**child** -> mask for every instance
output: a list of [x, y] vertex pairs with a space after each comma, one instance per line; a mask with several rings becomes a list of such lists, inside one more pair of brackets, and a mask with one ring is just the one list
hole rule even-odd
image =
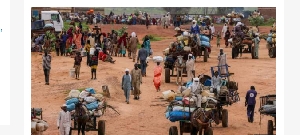
[[220, 42], [221, 36], [219, 30], [217, 33], [217, 48], [221, 47], [220, 46]]
[[93, 76], [90, 78], [96, 80], [96, 71], [98, 63], [98, 58], [96, 54], [96, 50], [94, 54], [91, 58], [89, 67], [90, 65], [91, 69], [91, 75]]

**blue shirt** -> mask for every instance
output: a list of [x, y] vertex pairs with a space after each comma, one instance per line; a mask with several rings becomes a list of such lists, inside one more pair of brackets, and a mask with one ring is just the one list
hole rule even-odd
[[194, 34], [200, 34], [200, 29], [198, 25], [197, 26], [197, 23], [195, 27], [191, 26], [191, 33]]
[[148, 52], [145, 48], [141, 48], [138, 52], [138, 60], [146, 60], [149, 55], [148, 56]]
[[248, 90], [246, 96], [246, 101], [248, 105], [255, 105], [256, 103], [256, 99], [255, 99], [257, 95], [257, 92], [254, 90]]

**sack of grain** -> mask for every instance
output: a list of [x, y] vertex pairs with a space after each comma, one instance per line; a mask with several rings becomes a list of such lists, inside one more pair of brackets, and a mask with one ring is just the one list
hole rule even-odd
[[37, 123], [36, 126], [36, 131], [44, 131], [44, 123]]
[[223, 93], [228, 92], [227, 86], [221, 86], [220, 91], [220, 93]]
[[165, 55], [168, 55], [169, 54], [169, 50], [171, 49], [167, 48], [163, 51], [164, 56]]
[[210, 92], [209, 90], [203, 90], [201, 94], [202, 97], [208, 97]]
[[92, 96], [87, 96], [89, 97], [85, 97], [84, 100], [85, 101], [88, 103], [91, 103], [96, 101], [97, 99], [96, 98]]
[[31, 133], [37, 132], [36, 131], [36, 126], [37, 122], [33, 121], [31, 123]]
[[80, 91], [78, 90], [71, 90], [69, 93], [68, 97], [69, 99], [72, 98], [78, 98], [80, 93]]
[[182, 41], [184, 38], [182, 35], [181, 36], [177, 36], [177, 40], [180, 41]]
[[186, 97], [190, 95], [191, 91], [191, 89], [187, 89], [182, 92], [182, 93], [184, 97]]
[[103, 95], [101, 94], [93, 94], [92, 96], [96, 98], [97, 100], [101, 101], [103, 99]]
[[46, 131], [49, 127], [48, 123], [43, 120], [38, 120], [37, 124], [38, 123], [43, 123], [44, 125], [44, 131]]
[[184, 31], [183, 34], [183, 36], [187, 37], [190, 36], [188, 32], [186, 31]]
[[183, 50], [184, 48], [184, 51], [189, 52], [191, 51], [191, 47], [187, 46], [184, 46]]
[[276, 43], [276, 38], [272, 38], [272, 43]]
[[159, 56], [155, 56], [154, 55], [153, 60], [155, 63], [158, 62], [163, 62], [163, 57]]
[[84, 91], [81, 92], [79, 96], [79, 97], [85, 99], [83, 98], [87, 97], [90, 93], [84, 90]]

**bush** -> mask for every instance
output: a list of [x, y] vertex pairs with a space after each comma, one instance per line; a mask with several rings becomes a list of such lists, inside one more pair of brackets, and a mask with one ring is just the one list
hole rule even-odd
[[249, 21], [252, 26], [257, 26], [255, 25], [260, 26], [269, 26], [273, 25], [273, 24], [276, 20], [274, 18], [270, 18], [266, 21], [264, 21], [264, 19], [260, 17], [255, 17], [257, 18], [250, 18]]
[[[154, 35], [148, 35], [148, 36], [151, 42], [152, 41], [159, 41], [163, 39], [159, 37]], [[144, 38], [141, 40], [144, 41]]]

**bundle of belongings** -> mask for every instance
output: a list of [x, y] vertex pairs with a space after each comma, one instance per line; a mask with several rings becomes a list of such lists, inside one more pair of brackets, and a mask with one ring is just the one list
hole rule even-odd
[[49, 126], [47, 122], [43, 120], [33, 119], [31, 122], [31, 131], [32, 135], [43, 135], [41, 134], [49, 128]]
[[276, 105], [265, 105], [263, 106], [258, 110], [262, 113], [267, 114], [276, 114]]
[[102, 94], [96, 94], [94, 89], [92, 88], [87, 88], [81, 92], [78, 90], [72, 90], [70, 91], [68, 96], [65, 98], [67, 107], [67, 110], [71, 112], [74, 111], [75, 111], [75, 105], [80, 102], [81, 102], [89, 113], [90, 116], [94, 116], [92, 115], [99, 116], [103, 114], [103, 112], [101, 112], [101, 110], [104, 106], [106, 101]]
[[159, 62], [163, 62], [163, 57], [161, 56], [155, 56], [154, 55], [153, 60], [155, 63]]
[[165, 117], [172, 122], [174, 122], [184, 120], [188, 120], [192, 119], [190, 118], [192, 113], [199, 108], [215, 108], [218, 102], [216, 97], [215, 94], [210, 91], [210, 87], [206, 87], [201, 84], [199, 78], [193, 78], [193, 81], [188, 87], [184, 86], [179, 86], [179, 88], [176, 92], [173, 90], [164, 91], [162, 94], [164, 99], [170, 102], [170, 103], [166, 110]]

